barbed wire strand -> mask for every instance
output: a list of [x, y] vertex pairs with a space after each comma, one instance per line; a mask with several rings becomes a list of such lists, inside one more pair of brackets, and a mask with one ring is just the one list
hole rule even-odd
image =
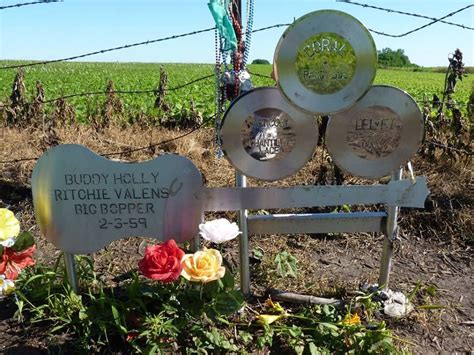
[[[46, 100], [42, 102], [44, 104], [58, 101], [62, 99], [67, 99], [75, 97], [88, 96], [110, 94], [139, 94], [156, 93], [158, 89], [154, 89], [134, 90], [118, 90], [106, 91], [88, 92], [78, 93], [67, 95], [62, 96], [54, 99]], [[204, 80], [214, 77], [214, 74], [205, 76], [196, 79], [181, 85], [163, 90], [166, 92], [175, 91], [191, 85]]]
[[[178, 140], [183, 138], [201, 129], [208, 123], [212, 121], [215, 117], [215, 115], [209, 117], [197, 126], [185, 133], [179, 136], [169, 139], [164, 140], [156, 143], [150, 144], [146, 146], [135, 148], [127, 149], [115, 152], [99, 153], [97, 154], [105, 157], [110, 156], [121, 155], [128, 154], [140, 151], [149, 150], [156, 147]], [[10, 164], [28, 161], [38, 160], [40, 157], [36, 157], [32, 158], [23, 158], [15, 159], [4, 161], [0, 161], [0, 164]]]
[[200, 124], [194, 128], [187, 132], [179, 136], [170, 139], [164, 140], [154, 144], [149, 144], [148, 146], [124, 150], [119, 152], [103, 153], [99, 154], [104, 157], [109, 156], [120, 155], [124, 154], [128, 154], [139, 151], [147, 150], [181, 139], [201, 129], [208, 123], [212, 121], [215, 117], [215, 115], [209, 117]]
[[446, 145], [431, 141], [426, 140], [425, 143], [429, 143], [430, 144], [441, 148], [458, 152], [464, 154], [468, 156], [474, 155], [474, 152], [465, 150], [464, 149], [460, 149]]
[[[409, 16], [427, 19], [432, 20], [437, 20], [436, 18], [418, 14], [412, 13], [396, 10], [384, 8], [367, 4], [355, 2], [350, 0], [337, 0], [337, 2], [342, 2], [354, 5], [360, 6], [366, 8], [370, 8], [383, 11], [390, 13], [395, 13]], [[460, 27], [464, 29], [470, 30], [474, 30], [474, 28], [472, 27], [467, 26], [463, 24], [459, 24], [447, 21], [439, 20], [441, 21], [436, 21], [448, 25]]]
[[198, 34], [206, 32], [212, 31], [216, 28], [215, 27], [204, 29], [176, 35], [174, 35], [157, 39], [144, 41], [120, 46], [91, 52], [69, 57], [58, 59], [31, 63], [15, 65], [4, 66], [0, 67], [0, 69], [15, 69], [55, 63], [73, 60], [104, 53], [145, 45], [174, 39], [181, 38]]
[[[104, 157], [128, 154], [140, 151], [150, 150], [151, 149], [183, 138], [203, 128], [205, 124], [209, 123], [216, 117], [210, 116], [200, 124], [194, 128], [187, 132], [179, 136], [142, 147], [127, 149], [115, 152], [101, 153], [97, 154]], [[442, 149], [454, 151], [470, 156], [474, 155], [474, 152], [456, 148], [451, 146], [445, 145], [432, 141], [427, 141], [422, 142], [425, 144], [430, 144], [442, 148]], [[15, 159], [4, 161], [0, 161], [0, 164], [13, 164], [21, 162], [38, 160], [41, 157], [35, 157], [31, 158], [23, 158]]]
[[458, 10], [452, 12], [444, 16], [426, 24], [404, 33], [395, 35], [393, 34], [388, 34], [384, 32], [374, 30], [369, 28], [368, 30], [374, 33], [384, 36], [395, 38], [401, 38], [418, 31], [433, 25], [434, 24], [444, 19], [452, 16], [474, 6], [474, 4], [470, 4]]
[[51, 0], [49, 1], [39, 1], [23, 3], [16, 3], [18, 4], [0, 6], [0, 10], [8, 9], [11, 8], [17, 8], [25, 6], [40, 4], [44, 4], [61, 2], [63, 1], [55, 0]]
[[[180, 38], [194, 35], [215, 30], [215, 27], [204, 29], [177, 35], [174, 35], [162, 38], [151, 40], [144, 41], [120, 46], [91, 52], [69, 57], [52, 60], [43, 61], [24, 64], [11, 65], [5, 66], [0, 67], [0, 69], [16, 69], [36, 66], [41, 65], [46, 65], [61, 62], [73, 60], [104, 53], [145, 45]], [[253, 33], [267, 30], [275, 28], [288, 26], [290, 24], [277, 24], [273, 25], [254, 30], [252, 31]]]
[[[44, 104], [55, 102], [60, 100], [72, 98], [76, 97], [91, 96], [97, 95], [116, 94], [139, 94], [156, 93], [158, 89], [154, 89], [134, 90], [121, 90], [103, 91], [89, 92], [75, 93], [61, 96], [56, 98], [43, 101], [39, 103]], [[175, 91], [207, 79], [213, 78], [215, 74], [209, 74], [211, 75], [204, 76], [183, 84], [164, 90], [166, 92]], [[28, 102], [17, 106], [26, 106], [32, 104]], [[8, 105], [0, 104], [0, 108], [8, 107]]]

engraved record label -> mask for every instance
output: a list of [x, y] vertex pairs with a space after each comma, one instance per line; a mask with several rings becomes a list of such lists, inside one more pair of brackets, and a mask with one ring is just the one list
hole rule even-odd
[[341, 90], [350, 83], [354, 75], [356, 66], [356, 56], [352, 47], [348, 41], [342, 37], [334, 33], [322, 32], [310, 37], [302, 44], [297, 53], [295, 66], [300, 82], [308, 89], [319, 94], [331, 94]]
[[400, 143], [402, 122], [399, 116], [388, 107], [378, 106], [372, 106], [356, 112], [350, 121], [350, 127], [347, 133], [347, 142], [349, 146], [356, 155], [363, 159], [370, 160], [375, 160], [387, 156], [397, 149]]
[[259, 161], [280, 160], [286, 157], [293, 149], [295, 145], [295, 135], [294, 131], [295, 123], [287, 113], [275, 108], [265, 108], [256, 111], [243, 122], [241, 133], [242, 144], [246, 152], [253, 158]]

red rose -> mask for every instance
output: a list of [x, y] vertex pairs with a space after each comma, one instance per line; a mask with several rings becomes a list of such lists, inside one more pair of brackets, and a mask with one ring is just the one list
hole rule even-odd
[[178, 279], [182, 271], [181, 260], [185, 253], [177, 245], [175, 241], [171, 239], [159, 245], [151, 246], [145, 248], [145, 254], [143, 259], [138, 264], [140, 272], [146, 277], [154, 280], [158, 280], [162, 282], [172, 282]]
[[32, 244], [32, 246], [24, 250], [17, 252], [10, 248], [5, 248], [2, 256], [0, 260], [0, 274], [5, 274], [7, 279], [15, 280], [21, 270], [27, 267], [36, 264], [31, 255], [36, 251], [36, 246]]

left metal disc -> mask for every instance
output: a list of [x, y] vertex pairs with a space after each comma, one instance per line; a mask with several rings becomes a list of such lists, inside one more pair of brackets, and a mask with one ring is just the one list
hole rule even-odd
[[311, 159], [318, 140], [318, 127], [314, 116], [298, 109], [286, 101], [276, 87], [260, 87], [248, 92], [235, 100], [225, 113], [220, 134], [223, 152], [231, 164], [243, 174], [257, 179], [271, 181], [278, 180], [289, 176], [297, 172]]

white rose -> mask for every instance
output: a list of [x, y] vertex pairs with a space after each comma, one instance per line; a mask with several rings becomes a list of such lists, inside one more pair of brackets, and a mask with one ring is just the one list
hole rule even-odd
[[199, 225], [199, 233], [201, 237], [212, 242], [219, 244], [233, 239], [241, 233], [236, 223], [234, 222], [232, 223], [225, 218], [221, 218], [204, 223]]

